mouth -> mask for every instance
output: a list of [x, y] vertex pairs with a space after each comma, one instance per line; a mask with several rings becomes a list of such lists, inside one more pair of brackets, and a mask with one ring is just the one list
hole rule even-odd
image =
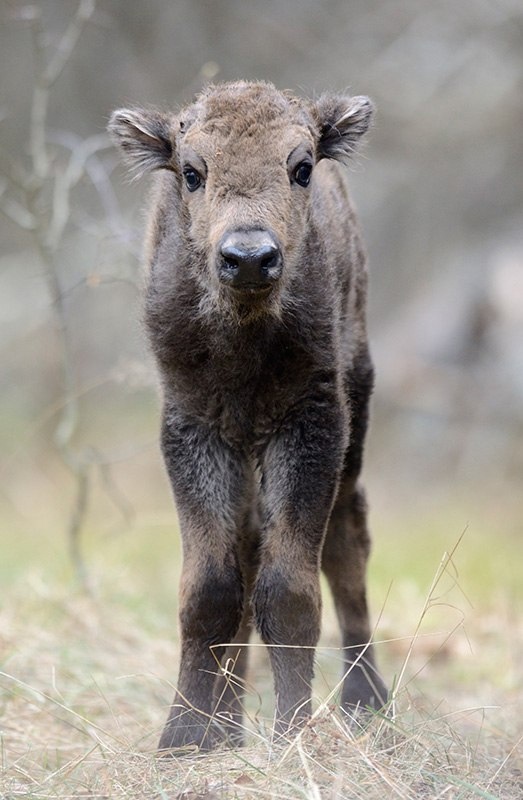
[[240, 300], [251, 302], [268, 297], [272, 293], [274, 286], [273, 284], [261, 283], [244, 283], [240, 286], [228, 286], [234, 297]]

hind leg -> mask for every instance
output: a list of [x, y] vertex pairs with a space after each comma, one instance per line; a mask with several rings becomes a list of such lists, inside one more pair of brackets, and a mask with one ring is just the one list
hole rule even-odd
[[366, 524], [366, 504], [363, 492], [347, 479], [340, 486], [337, 500], [332, 513], [322, 555], [322, 568], [330, 585], [342, 634], [342, 642], [345, 649], [344, 679], [341, 698], [342, 708], [349, 712], [358, 707], [366, 707], [381, 708], [387, 700], [387, 689], [376, 668], [374, 653], [370, 640], [371, 635], [366, 595], [366, 566], [370, 548], [370, 541]]
[[370, 539], [367, 528], [367, 509], [364, 493], [357, 483], [362, 467], [364, 443], [368, 421], [368, 406], [373, 384], [373, 368], [367, 351], [363, 349], [355, 359], [353, 366], [346, 376], [346, 391], [351, 412], [351, 429], [350, 444], [345, 456], [343, 473], [329, 523], [322, 553], [322, 568], [330, 585], [342, 634], [342, 640], [345, 651], [345, 676], [342, 692], [342, 707], [348, 711], [357, 707], [381, 708], [387, 700], [387, 690], [376, 668], [373, 649], [370, 643], [370, 627], [366, 595], [366, 569], [370, 548]]

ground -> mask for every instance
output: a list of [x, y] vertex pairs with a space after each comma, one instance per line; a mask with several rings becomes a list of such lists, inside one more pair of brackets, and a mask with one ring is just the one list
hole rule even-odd
[[370, 571], [370, 586], [380, 665], [397, 698], [392, 719], [376, 715], [366, 730], [348, 730], [335, 708], [340, 657], [332, 608], [326, 596], [315, 686], [315, 716], [297, 739], [275, 742], [271, 734], [271, 680], [263, 646], [253, 644], [247, 702], [249, 741], [245, 749], [203, 757], [192, 753], [176, 760], [158, 759], [155, 748], [173, 691], [177, 663], [176, 586], [179, 566], [174, 517], [169, 511], [134, 523], [130, 528], [98, 537], [92, 529], [85, 532], [92, 596], [75, 589], [60, 538], [50, 529], [37, 539], [9, 524], [1, 574], [4, 587], [0, 617], [1, 798], [157, 798], [161, 800], [219, 798], [435, 798], [516, 800], [523, 796], [522, 722], [523, 698], [523, 622], [520, 579], [521, 541], [509, 523], [493, 544], [489, 515], [467, 526], [459, 510], [445, 518], [423, 519], [418, 513], [385, 520], [375, 513], [376, 543]]

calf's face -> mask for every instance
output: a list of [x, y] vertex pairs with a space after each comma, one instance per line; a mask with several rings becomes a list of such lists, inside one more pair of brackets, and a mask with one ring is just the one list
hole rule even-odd
[[273, 301], [297, 267], [306, 232], [315, 164], [322, 158], [345, 160], [351, 155], [359, 138], [368, 128], [373, 108], [368, 98], [339, 95], [323, 95], [314, 103], [278, 91], [271, 84], [238, 82], [208, 88], [189, 106], [176, 115], [137, 109], [122, 109], [112, 114], [109, 129], [137, 173], [153, 170], [170, 170], [176, 187], [173, 197], [178, 206], [178, 224], [185, 226], [188, 243], [202, 271], [205, 283], [219, 295], [235, 302], [264, 308], [270, 295]]
[[277, 287], [303, 235], [309, 198], [309, 186], [316, 150], [311, 123], [299, 106], [293, 107], [281, 93], [247, 87], [239, 87], [235, 90], [214, 91], [180, 116], [181, 133], [178, 140], [179, 163], [182, 175], [182, 197], [189, 216], [191, 241], [205, 253], [210, 279], [218, 282], [240, 299], [255, 301], [266, 296]]

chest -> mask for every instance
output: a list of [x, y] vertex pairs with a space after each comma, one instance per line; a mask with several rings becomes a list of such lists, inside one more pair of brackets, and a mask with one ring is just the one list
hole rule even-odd
[[221, 337], [214, 333], [206, 336], [196, 331], [183, 348], [172, 346], [169, 368], [168, 399], [192, 418], [219, 431], [220, 435], [232, 444], [251, 450], [263, 445], [277, 429], [290, 409], [305, 396], [317, 366], [318, 357], [314, 342], [296, 337], [284, 329], [260, 327], [249, 331], [225, 332]]

